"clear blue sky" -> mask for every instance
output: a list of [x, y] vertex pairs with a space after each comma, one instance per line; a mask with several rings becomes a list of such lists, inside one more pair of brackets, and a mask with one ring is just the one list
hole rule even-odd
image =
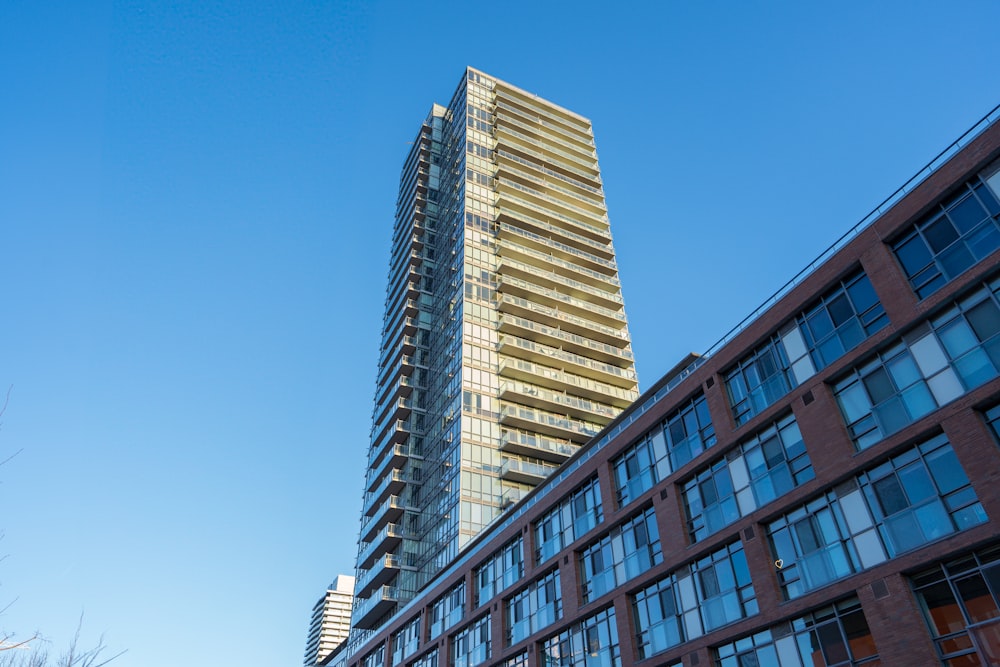
[[291, 666], [301, 664], [309, 610], [334, 575], [352, 569], [397, 180], [405, 150], [433, 101], [447, 102], [466, 65], [474, 66], [593, 119], [640, 376], [646, 389], [687, 352], [707, 347], [999, 101], [996, 2], [521, 2], [487, 3], [180, 1], [167, 3], [4, 0], [0, 14], [0, 388], [14, 387], [0, 433], [0, 455], [22, 452], [0, 469], [0, 605], [18, 599], [0, 618], [0, 629], [42, 632], [61, 648], [84, 612], [85, 642], [103, 632], [125, 667], [194, 665]]

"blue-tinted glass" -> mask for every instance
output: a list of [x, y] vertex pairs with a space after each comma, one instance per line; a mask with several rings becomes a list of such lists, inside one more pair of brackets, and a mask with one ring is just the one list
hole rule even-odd
[[915, 509], [914, 515], [927, 541], [931, 541], [952, 533], [954, 529], [948, 514], [939, 499]]
[[884, 516], [889, 516], [905, 509], [909, 504], [901, 486], [894, 474], [873, 482], [872, 487], [878, 501], [879, 508]]
[[829, 302], [827, 306], [830, 316], [833, 322], [834, 326], [839, 326], [854, 317], [854, 312], [846, 294], [840, 294]]
[[958, 205], [952, 208], [947, 211], [948, 216], [957, 228], [961, 234], [967, 233], [987, 217], [987, 213], [982, 207], [979, 202], [975, 197], [970, 195]]
[[807, 317], [806, 321], [813, 336], [814, 340], [819, 339], [830, 333], [833, 329], [834, 325], [829, 315], [825, 309], [821, 307], [812, 314]]
[[960, 318], [956, 319], [944, 326], [937, 329], [937, 334], [952, 360], [957, 358], [967, 351], [977, 346], [979, 342], [971, 329], [964, 319]]
[[934, 265], [919, 275], [913, 277], [912, 281], [914, 285], [920, 287], [916, 290], [918, 295], [922, 299], [933, 293], [948, 281], [938, 270]]
[[844, 349], [851, 349], [865, 339], [865, 333], [862, 329], [860, 324], [856, 319], [852, 319], [839, 329], [838, 334], [843, 345]]
[[895, 394], [895, 390], [886, 372], [883, 368], [879, 368], [874, 371], [863, 378], [863, 382], [867, 390], [873, 404], [878, 404]]
[[961, 467], [951, 447], [943, 447], [927, 455], [927, 463], [942, 495], [946, 494], [968, 483], [968, 479]]
[[888, 434], [893, 433], [910, 423], [911, 419], [899, 397], [895, 397], [872, 409], [874, 414], [879, 423], [884, 434]]
[[841, 356], [844, 351], [844, 346], [838, 337], [832, 336], [826, 340], [817, 347], [817, 351], [821, 358], [822, 362], [821, 366], [827, 366]]
[[923, 463], [918, 462], [903, 468], [898, 471], [900, 479], [910, 503], [915, 504], [925, 499], [936, 495], [936, 491], [932, 482]]
[[860, 313], [865, 311], [877, 302], [877, 297], [871, 284], [867, 276], [863, 276], [847, 287], [847, 292], [853, 304], [856, 311]]
[[898, 387], [906, 387], [918, 381], [922, 377], [916, 365], [911, 356], [907, 353], [898, 356], [887, 363], [888, 370]]
[[995, 215], [1000, 214], [1000, 206], [988, 188], [981, 183], [974, 188], [975, 192], [991, 215]]
[[957, 240], [959, 235], [951, 223], [946, 217], [942, 215], [933, 222], [922, 229], [923, 234], [931, 250], [936, 254], [940, 253]]
[[980, 349], [976, 349], [965, 356], [955, 361], [954, 365], [956, 370], [966, 386], [971, 389], [985, 383], [997, 375], [996, 371], [986, 352]]
[[919, 235], [915, 235], [910, 239], [896, 248], [896, 254], [908, 275], [914, 276], [932, 262], [932, 255], [924, 241]]
[[968, 249], [964, 244], [957, 244], [939, 255], [939, 259], [943, 272], [949, 277], [957, 276], [971, 266], [976, 261]]
[[992, 300], [987, 300], [978, 304], [969, 310], [966, 314], [970, 324], [980, 341], [984, 341], [991, 337], [1000, 331], [1000, 310]]

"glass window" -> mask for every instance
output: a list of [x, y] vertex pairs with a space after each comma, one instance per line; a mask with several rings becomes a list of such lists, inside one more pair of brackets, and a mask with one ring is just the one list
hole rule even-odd
[[612, 461], [618, 502], [620, 506], [624, 506], [665, 478], [673, 471], [692, 460], [716, 442], [715, 430], [710, 418], [705, 397], [701, 394], [679, 408]]
[[912, 226], [892, 247], [916, 294], [922, 299], [933, 293], [952, 279], [1000, 247], [1000, 232], [998, 228], [997, 201], [978, 175], [936, 206], [933, 210]]
[[1000, 372], [1000, 305], [997, 295], [1000, 290], [1000, 278], [956, 302], [935, 318], [919, 326], [866, 364], [859, 366], [834, 384], [834, 391], [852, 439], [860, 450], [866, 448], [970, 390], [998, 376]]
[[814, 477], [803, 439], [793, 415], [788, 415], [758, 433], [684, 483], [682, 491], [686, 508], [689, 535], [693, 541], [701, 540]]
[[534, 524], [536, 551], [535, 555], [536, 563], [540, 564], [595, 527], [603, 520], [603, 514], [597, 477], [593, 477], [590, 481], [579, 488], [544, 515]]
[[[994, 546], [961, 556], [914, 574], [911, 581], [943, 665], [992, 664], [992, 657], [1000, 646], [995, 637], [995, 629], [1000, 618], [1000, 547]], [[987, 651], [988, 656], [981, 655], [979, 651]], [[980, 658], [986, 658], [981, 664]]]
[[543, 642], [540, 648], [542, 652], [541, 665], [558, 665], [562, 667], [621, 667], [621, 657], [614, 608], [610, 607], [587, 618]]
[[507, 613], [507, 646], [512, 645], [523, 640], [562, 617], [560, 582], [558, 570], [554, 570], [505, 601]]
[[472, 667], [481, 664], [490, 658], [491, 652], [491, 629], [490, 616], [487, 614], [451, 637], [451, 667]]
[[381, 643], [377, 648], [363, 657], [359, 663], [359, 667], [383, 667], [385, 660], [385, 644]]
[[662, 562], [659, 536], [653, 508], [649, 508], [614, 529], [610, 533], [581, 551], [578, 556], [583, 603], [588, 603]]
[[420, 616], [417, 616], [405, 625], [397, 632], [392, 635], [392, 664], [402, 664], [403, 660], [415, 654], [419, 646], [421, 621]]
[[430, 616], [429, 633], [430, 639], [434, 639], [459, 622], [464, 618], [465, 600], [465, 582], [461, 581], [449, 591], [432, 603], [430, 609]]
[[738, 426], [747, 422], [796, 386], [795, 378], [790, 372], [791, 366], [779, 336], [774, 337], [738, 363], [736, 367], [726, 373], [726, 384], [735, 421]]
[[436, 647], [427, 653], [414, 661], [410, 663], [408, 667], [438, 667], [438, 649]]
[[664, 651], [685, 641], [689, 641], [715, 629], [757, 613], [758, 609], [741, 543], [735, 542], [714, 552], [708, 556], [674, 572], [640, 591], [632, 599], [633, 611], [640, 659], [644, 659]]
[[715, 667], [744, 667], [748, 665], [792, 667], [843, 667], [877, 663], [878, 655], [870, 630], [858, 599], [852, 597], [794, 619], [773, 626], [755, 634], [715, 648]]
[[766, 343], [738, 363], [736, 367], [726, 374], [726, 385], [737, 426], [743, 424], [782, 396], [837, 359], [888, 323], [888, 319], [866, 274], [859, 270], [839, 282], [785, 325]]
[[474, 575], [477, 606], [484, 604], [498, 594], [521, 579], [524, 571], [523, 558], [523, 539], [519, 536], [491, 555], [483, 564], [476, 568]]
[[894, 457], [768, 524], [768, 535], [778, 574], [778, 579], [786, 599], [793, 599], [822, 586], [883, 562], [888, 558], [986, 521], [985, 513], [945, 437], [939, 435]]

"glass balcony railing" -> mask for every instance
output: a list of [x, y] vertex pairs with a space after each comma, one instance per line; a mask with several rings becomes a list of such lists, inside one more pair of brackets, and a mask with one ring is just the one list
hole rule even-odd
[[617, 273], [617, 267], [615, 262], [592, 254], [571, 246], [562, 243], [548, 237], [545, 237], [504, 222], [499, 222], [499, 229], [510, 233], [522, 239], [527, 239], [551, 249], [568, 254], [579, 260], [588, 262], [606, 269], [612, 274]]
[[531, 276], [537, 280], [543, 280], [547, 282], [552, 282], [565, 287], [572, 291], [585, 293], [607, 303], [623, 306], [623, 300], [620, 293], [607, 291], [596, 288], [588, 284], [565, 277], [553, 272], [541, 270], [537, 267], [508, 258], [500, 258], [497, 268], [498, 273], [502, 273], [505, 267]]
[[545, 156], [549, 163], [574, 172], [578, 171], [582, 174], [593, 179], [600, 178], [596, 158], [587, 158], [575, 153], [558, 148], [551, 143], [547, 143], [513, 128], [514, 123], [508, 124], [496, 124], [495, 127], [498, 145], [502, 144], [501, 132], [518, 140], [529, 146], [534, 147], [534, 152]]
[[[497, 216], [504, 216], [517, 222], [519, 226], [524, 223], [558, 236], [561, 239], [578, 244], [581, 250], [592, 252], [609, 259], [614, 257], [610, 237], [605, 234], [599, 235], [593, 228], [580, 220], [557, 214], [541, 205], [503, 191], [498, 191]], [[556, 219], [578, 230], [588, 232], [591, 236], [576, 233], [563, 226], [553, 224], [549, 221], [524, 213], [524, 207], [550, 219]], [[506, 206], [500, 201], [513, 203], [519, 206], [518, 211]], [[509, 187], [505, 182], [504, 187]]]
[[603, 197], [603, 193], [600, 187], [595, 187], [587, 183], [581, 182], [549, 168], [543, 163], [537, 163], [505, 150], [501, 146], [497, 146], [496, 152], [498, 156], [544, 173], [565, 183], [601, 196]]
[[561, 201], [571, 202], [603, 220], [607, 221], [607, 208], [599, 193], [593, 193], [583, 194], [562, 185], [563, 180], [558, 178], [558, 183], [551, 178], [543, 178], [538, 172], [543, 171], [537, 167], [530, 169], [523, 162], [510, 159], [514, 164], [506, 163], [496, 172], [511, 176], [537, 184], [547, 192], [558, 193], [567, 198]]
[[543, 355], [551, 359], [572, 364], [596, 372], [629, 381], [628, 387], [634, 387], [636, 383], [636, 374], [633, 368], [624, 368], [600, 362], [565, 351], [511, 335], [501, 335], [499, 341], [501, 346], [510, 345], [538, 355]]
[[542, 191], [526, 186], [504, 177], [498, 177], [498, 182], [502, 184], [516, 189], [519, 191], [573, 212], [586, 218], [598, 222], [598, 226], [591, 225], [595, 232], [600, 232], [607, 237], [607, 227], [610, 225], [606, 214], [601, 213], [597, 213], [591, 210], [574, 205], [560, 198], [554, 197]]
[[[620, 287], [620, 283], [616, 276], [599, 272], [563, 259], [519, 244], [510, 239], [500, 239], [500, 250], [506, 249], [540, 261], [541, 265], [547, 268], [554, 267], [569, 269], [581, 275], [593, 278], [602, 283]], [[503, 253], [500, 258], [504, 258]]]
[[501, 432], [500, 445], [501, 449], [532, 456], [536, 458], [546, 458], [559, 462], [571, 456], [579, 449], [580, 445], [568, 440], [563, 440], [542, 435], [537, 433], [517, 429], [503, 428]]
[[508, 479], [525, 483], [534, 483], [546, 477], [559, 467], [556, 465], [547, 465], [514, 459], [505, 459], [501, 465], [500, 476], [503, 479]]
[[507, 149], [502, 153], [509, 153], [511, 149], [530, 156], [544, 163], [549, 166], [555, 166], [580, 178], [593, 183], [600, 183], [600, 178], [595, 169], [580, 168], [572, 164], [567, 164], [555, 161], [545, 153], [529, 148], [521, 143], [505, 142], [498, 140], [496, 149], [499, 153], [503, 149]]
[[511, 305], [570, 324], [578, 326], [592, 334], [600, 334], [624, 341], [629, 340], [628, 332], [623, 328], [612, 328], [587, 319], [581, 318], [556, 308], [535, 303], [523, 298], [507, 294], [500, 295], [499, 303]]
[[502, 405], [500, 413], [501, 424], [508, 420], [514, 420], [533, 423], [537, 427], [547, 427], [570, 432], [586, 437], [594, 436], [602, 429], [604, 425], [571, 418], [544, 410], [517, 405]]
[[546, 141], [554, 143], [571, 151], [576, 155], [578, 160], [585, 162], [589, 160], [596, 162], [597, 158], [592, 141], [573, 140], [563, 129], [550, 122], [544, 120], [537, 116], [533, 116], [523, 111], [519, 112], [511, 106], [500, 101], [496, 106], [498, 110], [496, 114], [497, 120], [514, 124], [520, 129], [538, 135]]
[[527, 281], [509, 276], [500, 276], [499, 284], [501, 289], [505, 286], [517, 287], [549, 299], [583, 311], [590, 315], [625, 324], [626, 318], [623, 311], [609, 309], [562, 293], [552, 289], [543, 287]]
[[525, 360], [514, 358], [501, 358], [498, 368], [501, 376], [513, 375], [517, 372], [532, 376], [549, 380], [567, 386], [575, 387], [583, 391], [588, 391], [599, 397], [610, 399], [614, 398], [630, 403], [639, 397], [636, 389], [628, 390]]
[[602, 422], [602, 426], [610, 421], [619, 414], [621, 410], [598, 402], [569, 395], [522, 382], [512, 381], [505, 381], [500, 383], [500, 396], [508, 400], [517, 400], [512, 397], [506, 396], [508, 392], [535, 399], [552, 405], [554, 409], [565, 408], [567, 412], [572, 411], [585, 414], [589, 419], [594, 419], [595, 423]]
[[587, 348], [593, 351], [609, 355], [630, 361], [634, 358], [630, 348], [621, 348], [594, 340], [586, 337], [530, 320], [507, 314], [502, 314], [499, 319], [501, 327], [505, 324], [530, 330], [546, 336], [558, 339], [565, 342]]

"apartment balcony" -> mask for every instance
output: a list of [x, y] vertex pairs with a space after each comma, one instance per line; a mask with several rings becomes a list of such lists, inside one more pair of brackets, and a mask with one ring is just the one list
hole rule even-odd
[[558, 288], [562, 293], [614, 310], [623, 308], [623, 299], [618, 291], [607, 291], [596, 288], [588, 284], [568, 278], [551, 271], [545, 271], [529, 264], [512, 259], [501, 257], [497, 265], [497, 273], [501, 275], [508, 275], [530, 281], [545, 287]]
[[499, 321], [501, 333], [512, 334], [531, 340], [543, 340], [554, 344], [567, 351], [580, 353], [585, 356], [618, 367], [630, 367], [634, 365], [632, 350], [607, 344], [554, 327], [511, 315], [501, 315]]
[[520, 154], [509, 151], [500, 146], [496, 148], [495, 154], [499, 165], [517, 164], [524, 168], [539, 172], [559, 181], [566, 186], [570, 186], [589, 194], [599, 196], [603, 202], [603, 192], [599, 184], [596, 186], [571, 177], [563, 173], [549, 168], [543, 161], [535, 159], [529, 159]]
[[525, 497], [530, 491], [522, 489], [518, 487], [508, 487], [503, 490], [500, 503], [502, 509], [507, 509], [515, 504]]
[[502, 103], [497, 106], [495, 124], [500, 127], [509, 126], [510, 130], [529, 140], [532, 144], [553, 152], [556, 155], [572, 156], [575, 162], [584, 165], [597, 162], [597, 156], [593, 142], [579, 139], [574, 141], [572, 137], [559, 127], [552, 123], [546, 123], [536, 116], [532, 118], [526, 112], [516, 113], [511, 105]]
[[598, 322], [611, 328], [624, 328], [627, 323], [624, 311], [609, 309], [589, 302], [531, 282], [510, 276], [500, 276], [498, 290], [503, 293], [525, 298], [533, 302], [547, 305], [565, 312], [569, 312], [591, 321]]
[[378, 505], [390, 496], [398, 496], [405, 487], [408, 480], [404, 477], [403, 472], [397, 468], [389, 470], [379, 478], [374, 478], [372, 482], [374, 487], [366, 494], [365, 505]]
[[571, 418], [558, 414], [518, 405], [502, 405], [500, 413], [500, 423], [505, 426], [534, 431], [559, 438], [565, 438], [580, 442], [585, 442], [595, 435], [602, 429], [604, 425]]
[[573, 372], [577, 374], [627, 389], [635, 388], [638, 384], [636, 374], [631, 364], [624, 368], [594, 360], [565, 350], [556, 348], [515, 336], [505, 334], [500, 336], [499, 351], [503, 354], [533, 361]]
[[[568, 218], [578, 222], [580, 227], [592, 231], [597, 241], [610, 242], [610, 225], [606, 213], [593, 211], [588, 208], [578, 206], [564, 197], [555, 196], [544, 190], [539, 189], [514, 180], [521, 172], [516, 169], [501, 169], [497, 178], [498, 188], [512, 188], [521, 198], [530, 197], [540, 209], [550, 211], [554, 205], [558, 209], [560, 219]], [[519, 180], [528, 180], [521, 176]]]
[[360, 571], [355, 586], [355, 595], [362, 597], [369, 595], [380, 587], [393, 582], [400, 571], [398, 560], [391, 554], [384, 554], [381, 559], [376, 561], [371, 568]]
[[397, 587], [391, 586], [384, 586], [375, 590], [369, 598], [359, 598], [356, 603], [352, 619], [355, 627], [368, 630], [375, 629], [378, 620], [395, 609], [399, 598], [399, 591]]
[[593, 143], [593, 137], [589, 122], [560, 108], [549, 105], [541, 105], [522, 91], [510, 89], [499, 84], [495, 90], [496, 104], [504, 104], [513, 105], [535, 115], [540, 120], [545, 120], [562, 128], [564, 132], [581, 137], [581, 140]]
[[588, 158], [569, 150], [565, 150], [557, 146], [552, 142], [546, 142], [517, 129], [512, 123], [499, 122], [494, 125], [497, 144], [507, 146], [517, 150], [527, 149], [544, 159], [546, 163], [555, 168], [564, 170], [571, 173], [578, 174], [592, 180], [600, 179], [600, 174], [596, 158]]
[[583, 185], [598, 189], [601, 185], [599, 173], [595, 173], [597, 169], [590, 169], [585, 166], [577, 165], [568, 160], [555, 160], [544, 152], [530, 148], [521, 141], [506, 133], [502, 140], [498, 135], [497, 152], [504, 148], [504, 152], [528, 157], [542, 163], [548, 169], [564, 175], [571, 181], [579, 181]]
[[381, 555], [392, 551], [400, 544], [403, 538], [402, 526], [394, 523], [389, 523], [376, 533], [371, 540], [362, 542], [358, 557], [358, 567], [365, 569], [369, 569]]
[[556, 463], [562, 463], [579, 450], [580, 445], [569, 440], [552, 438], [532, 432], [515, 429], [501, 429], [500, 450], [507, 453], [530, 457]]
[[497, 220], [518, 229], [529, 226], [542, 230], [543, 234], [537, 234], [528, 229], [524, 230], [529, 239], [544, 239], [554, 242], [554, 246], [545, 245], [544, 251], [558, 250], [564, 258], [576, 261], [582, 260], [597, 265], [590, 270], [613, 274], [617, 269], [614, 260], [614, 252], [611, 248], [610, 239], [601, 240], [591, 239], [582, 234], [575, 234], [573, 227], [583, 229], [578, 220], [560, 214], [505, 191], [498, 191], [496, 203], [498, 208]]
[[539, 304], [520, 297], [508, 294], [499, 294], [498, 299], [498, 310], [503, 313], [531, 319], [538, 322], [570, 331], [604, 342], [624, 347], [629, 344], [628, 332], [623, 325], [617, 328], [606, 326], [591, 320], [582, 318], [560, 309]]
[[524, 484], [536, 485], [543, 481], [548, 475], [558, 468], [558, 465], [545, 465], [514, 459], [508, 459], [503, 461], [500, 472], [500, 478], [506, 481], [514, 482]]
[[571, 387], [576, 395], [619, 406], [624, 402], [626, 407], [638, 398], [638, 389], [629, 390], [613, 386], [554, 368], [517, 358], [501, 357], [498, 369], [500, 377], [519, 379], [527, 382], [559, 391], [564, 391]]
[[513, 240], [522, 245], [559, 258], [576, 265], [607, 275], [617, 275], [617, 267], [615, 262], [578, 249], [560, 242], [554, 239], [531, 232], [505, 222], [500, 221], [498, 225], [498, 236], [501, 240], [508, 239]]
[[617, 416], [622, 411], [607, 404], [548, 389], [520, 381], [507, 380], [500, 383], [499, 395], [501, 399], [509, 402], [540, 409], [599, 424], [603, 427]]
[[620, 282], [616, 275], [608, 274], [590, 269], [547, 252], [543, 252], [519, 243], [514, 238], [506, 239], [500, 238], [498, 247], [500, 259], [512, 259], [538, 267], [542, 272], [550, 272], [569, 277], [605, 291], [620, 291]]
[[[603, 222], [599, 227], [607, 225], [607, 209], [600, 192], [595, 193], [588, 190], [571, 189], [564, 179], [542, 176], [539, 172], [545, 173], [536, 165], [528, 165], [521, 161], [513, 159], [513, 154], [505, 154], [498, 161], [497, 173], [527, 187], [533, 188], [556, 202], [573, 210], [578, 210], [590, 217], [594, 217]], [[610, 237], [609, 229], [604, 232], [603, 237]]]
[[548, 237], [554, 237], [566, 244], [609, 260], [615, 257], [610, 238], [598, 239], [592, 238], [593, 234], [581, 234], [576, 231], [591, 231], [582, 225], [555, 214], [550, 210], [513, 195], [508, 191], [498, 191], [496, 204], [503, 207], [498, 211], [497, 217], [503, 216], [503, 221]]
[[398, 496], [390, 496], [387, 500], [380, 505], [374, 505], [368, 509], [371, 515], [363, 520], [361, 529], [360, 536], [363, 541], [370, 541], [374, 538], [376, 531], [380, 529], [388, 523], [393, 522], [398, 522], [403, 517], [404, 511], [404, 506], [401, 500]]

